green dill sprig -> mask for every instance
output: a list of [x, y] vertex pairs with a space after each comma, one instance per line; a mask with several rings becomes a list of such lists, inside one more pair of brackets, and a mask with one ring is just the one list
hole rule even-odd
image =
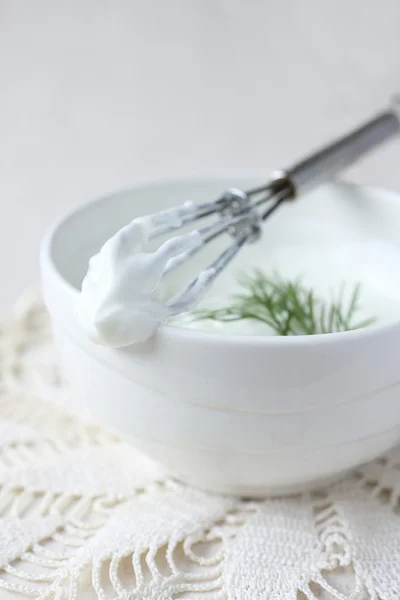
[[283, 279], [275, 273], [273, 277], [269, 277], [259, 270], [255, 270], [252, 275], [242, 276], [238, 281], [245, 291], [232, 297], [232, 301], [228, 306], [214, 309], [202, 309], [194, 312], [194, 318], [198, 320], [205, 319], [223, 322], [230, 322], [249, 319], [262, 322], [269, 326], [277, 335], [282, 336], [340, 332], [358, 329], [370, 325], [375, 319], [369, 319], [359, 322], [355, 321], [356, 314], [359, 309], [360, 284], [355, 285], [349, 300], [345, 300], [345, 290], [343, 285], [336, 298], [329, 302], [323, 300], [316, 296], [314, 291], [304, 286], [299, 279], [292, 281]]

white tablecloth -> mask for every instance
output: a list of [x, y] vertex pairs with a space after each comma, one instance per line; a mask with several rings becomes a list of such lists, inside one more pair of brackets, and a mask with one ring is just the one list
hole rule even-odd
[[0, 600], [30, 597], [42, 600], [175, 600], [179, 598], [233, 600], [328, 600], [359, 600], [364, 599], [397, 600], [400, 592], [400, 527], [399, 506], [400, 484], [400, 450], [355, 471], [349, 478], [320, 492], [296, 497], [253, 502], [203, 493], [170, 480], [161, 469], [101, 429], [81, 423], [64, 412], [62, 406], [69, 393], [56, 366], [45, 313], [39, 300], [27, 297], [16, 307], [14, 315], [4, 325], [0, 337]]

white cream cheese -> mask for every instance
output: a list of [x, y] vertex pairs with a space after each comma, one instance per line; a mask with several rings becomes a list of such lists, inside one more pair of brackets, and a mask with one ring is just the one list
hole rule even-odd
[[[268, 326], [262, 322], [246, 320], [228, 323], [195, 319], [189, 314], [179, 314], [194, 308], [199, 301], [199, 308], [219, 308], [229, 305], [233, 294], [244, 291], [238, 286], [237, 275], [256, 268], [270, 275], [275, 272], [287, 279], [299, 278], [320, 297], [328, 301], [337, 294], [344, 283], [351, 289], [357, 283], [361, 283], [359, 320], [377, 317], [380, 323], [398, 320], [400, 290], [397, 272], [400, 259], [397, 225], [397, 201], [391, 214], [389, 203], [381, 213], [379, 206], [351, 188], [329, 187], [281, 210], [264, 226], [261, 238], [257, 243], [245, 245], [232, 262], [215, 280], [211, 292], [204, 296], [204, 292], [213, 273], [206, 269], [195, 286], [179, 296], [166, 295], [166, 286], [170, 287], [170, 281], [163, 282], [165, 271], [188, 257], [190, 253], [203, 244], [195, 232], [174, 237], [151, 253], [145, 252], [146, 242], [162, 232], [168, 226], [178, 227], [192, 217], [196, 208], [192, 203], [156, 215], [136, 219], [109, 239], [91, 261], [76, 308], [77, 317], [86, 334], [96, 343], [111, 346], [123, 346], [147, 339], [167, 320], [171, 326], [200, 330], [221, 335], [274, 335]], [[184, 267], [172, 277], [172, 285], [183, 286], [184, 279], [200, 272], [225, 249], [229, 240], [221, 239], [206, 247]]]
[[180, 227], [193, 213], [194, 209], [192, 203], [186, 203], [182, 208], [168, 210], [158, 214], [137, 218], [119, 231], [105, 243], [99, 252], [90, 259], [89, 266], [76, 307], [76, 316], [81, 326], [92, 341], [98, 344], [114, 347], [120, 347], [143, 341], [151, 337], [159, 326], [164, 323], [172, 316], [191, 309], [198, 303], [204, 292], [209, 278], [213, 274], [205, 271], [195, 284], [181, 294], [167, 300], [163, 300], [162, 277], [168, 269], [183, 261], [194, 251], [202, 246], [201, 237], [196, 231], [170, 238], [154, 252], [145, 252], [144, 247], [148, 240], [163, 232], [164, 227]]

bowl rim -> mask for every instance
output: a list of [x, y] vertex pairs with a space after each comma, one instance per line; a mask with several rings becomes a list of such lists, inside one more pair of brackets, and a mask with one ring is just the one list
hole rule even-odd
[[[229, 344], [262, 346], [306, 346], [324, 344], [340, 343], [344, 341], [353, 342], [383, 334], [400, 327], [400, 314], [398, 319], [382, 324], [376, 323], [360, 329], [322, 334], [287, 336], [260, 335], [256, 336], [248, 334], [224, 334], [185, 327], [180, 325], [161, 324], [156, 335], [166, 339], [173, 339], [186, 340], [225, 345]], [[235, 172], [222, 170], [217, 172], [191, 177], [152, 179], [119, 188], [95, 197], [81, 205], [66, 212], [51, 225], [44, 234], [40, 247], [40, 261], [42, 272], [50, 273], [61, 289], [73, 298], [77, 297], [79, 290], [66, 280], [58, 269], [53, 258], [52, 245], [57, 235], [66, 224], [80, 214], [86, 212], [99, 203], [109, 201], [112, 197], [136, 190], [175, 185], [210, 183], [230, 177], [246, 179], [265, 177], [265, 171], [237, 170]], [[391, 199], [400, 202], [400, 193], [394, 190], [337, 179], [329, 184], [337, 187], [361, 189], [373, 194], [381, 195], [386, 202]]]

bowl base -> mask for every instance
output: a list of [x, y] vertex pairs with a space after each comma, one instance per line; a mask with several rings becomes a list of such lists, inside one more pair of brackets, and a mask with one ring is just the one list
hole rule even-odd
[[193, 480], [186, 478], [173, 477], [175, 480], [210, 493], [240, 497], [244, 499], [260, 499], [270, 497], [292, 496], [319, 490], [328, 486], [346, 477], [352, 470], [346, 470], [327, 477], [295, 484], [277, 485], [264, 485], [260, 486], [242, 485], [241, 484], [235, 485], [221, 483], [217, 482], [201, 481], [198, 479]]

